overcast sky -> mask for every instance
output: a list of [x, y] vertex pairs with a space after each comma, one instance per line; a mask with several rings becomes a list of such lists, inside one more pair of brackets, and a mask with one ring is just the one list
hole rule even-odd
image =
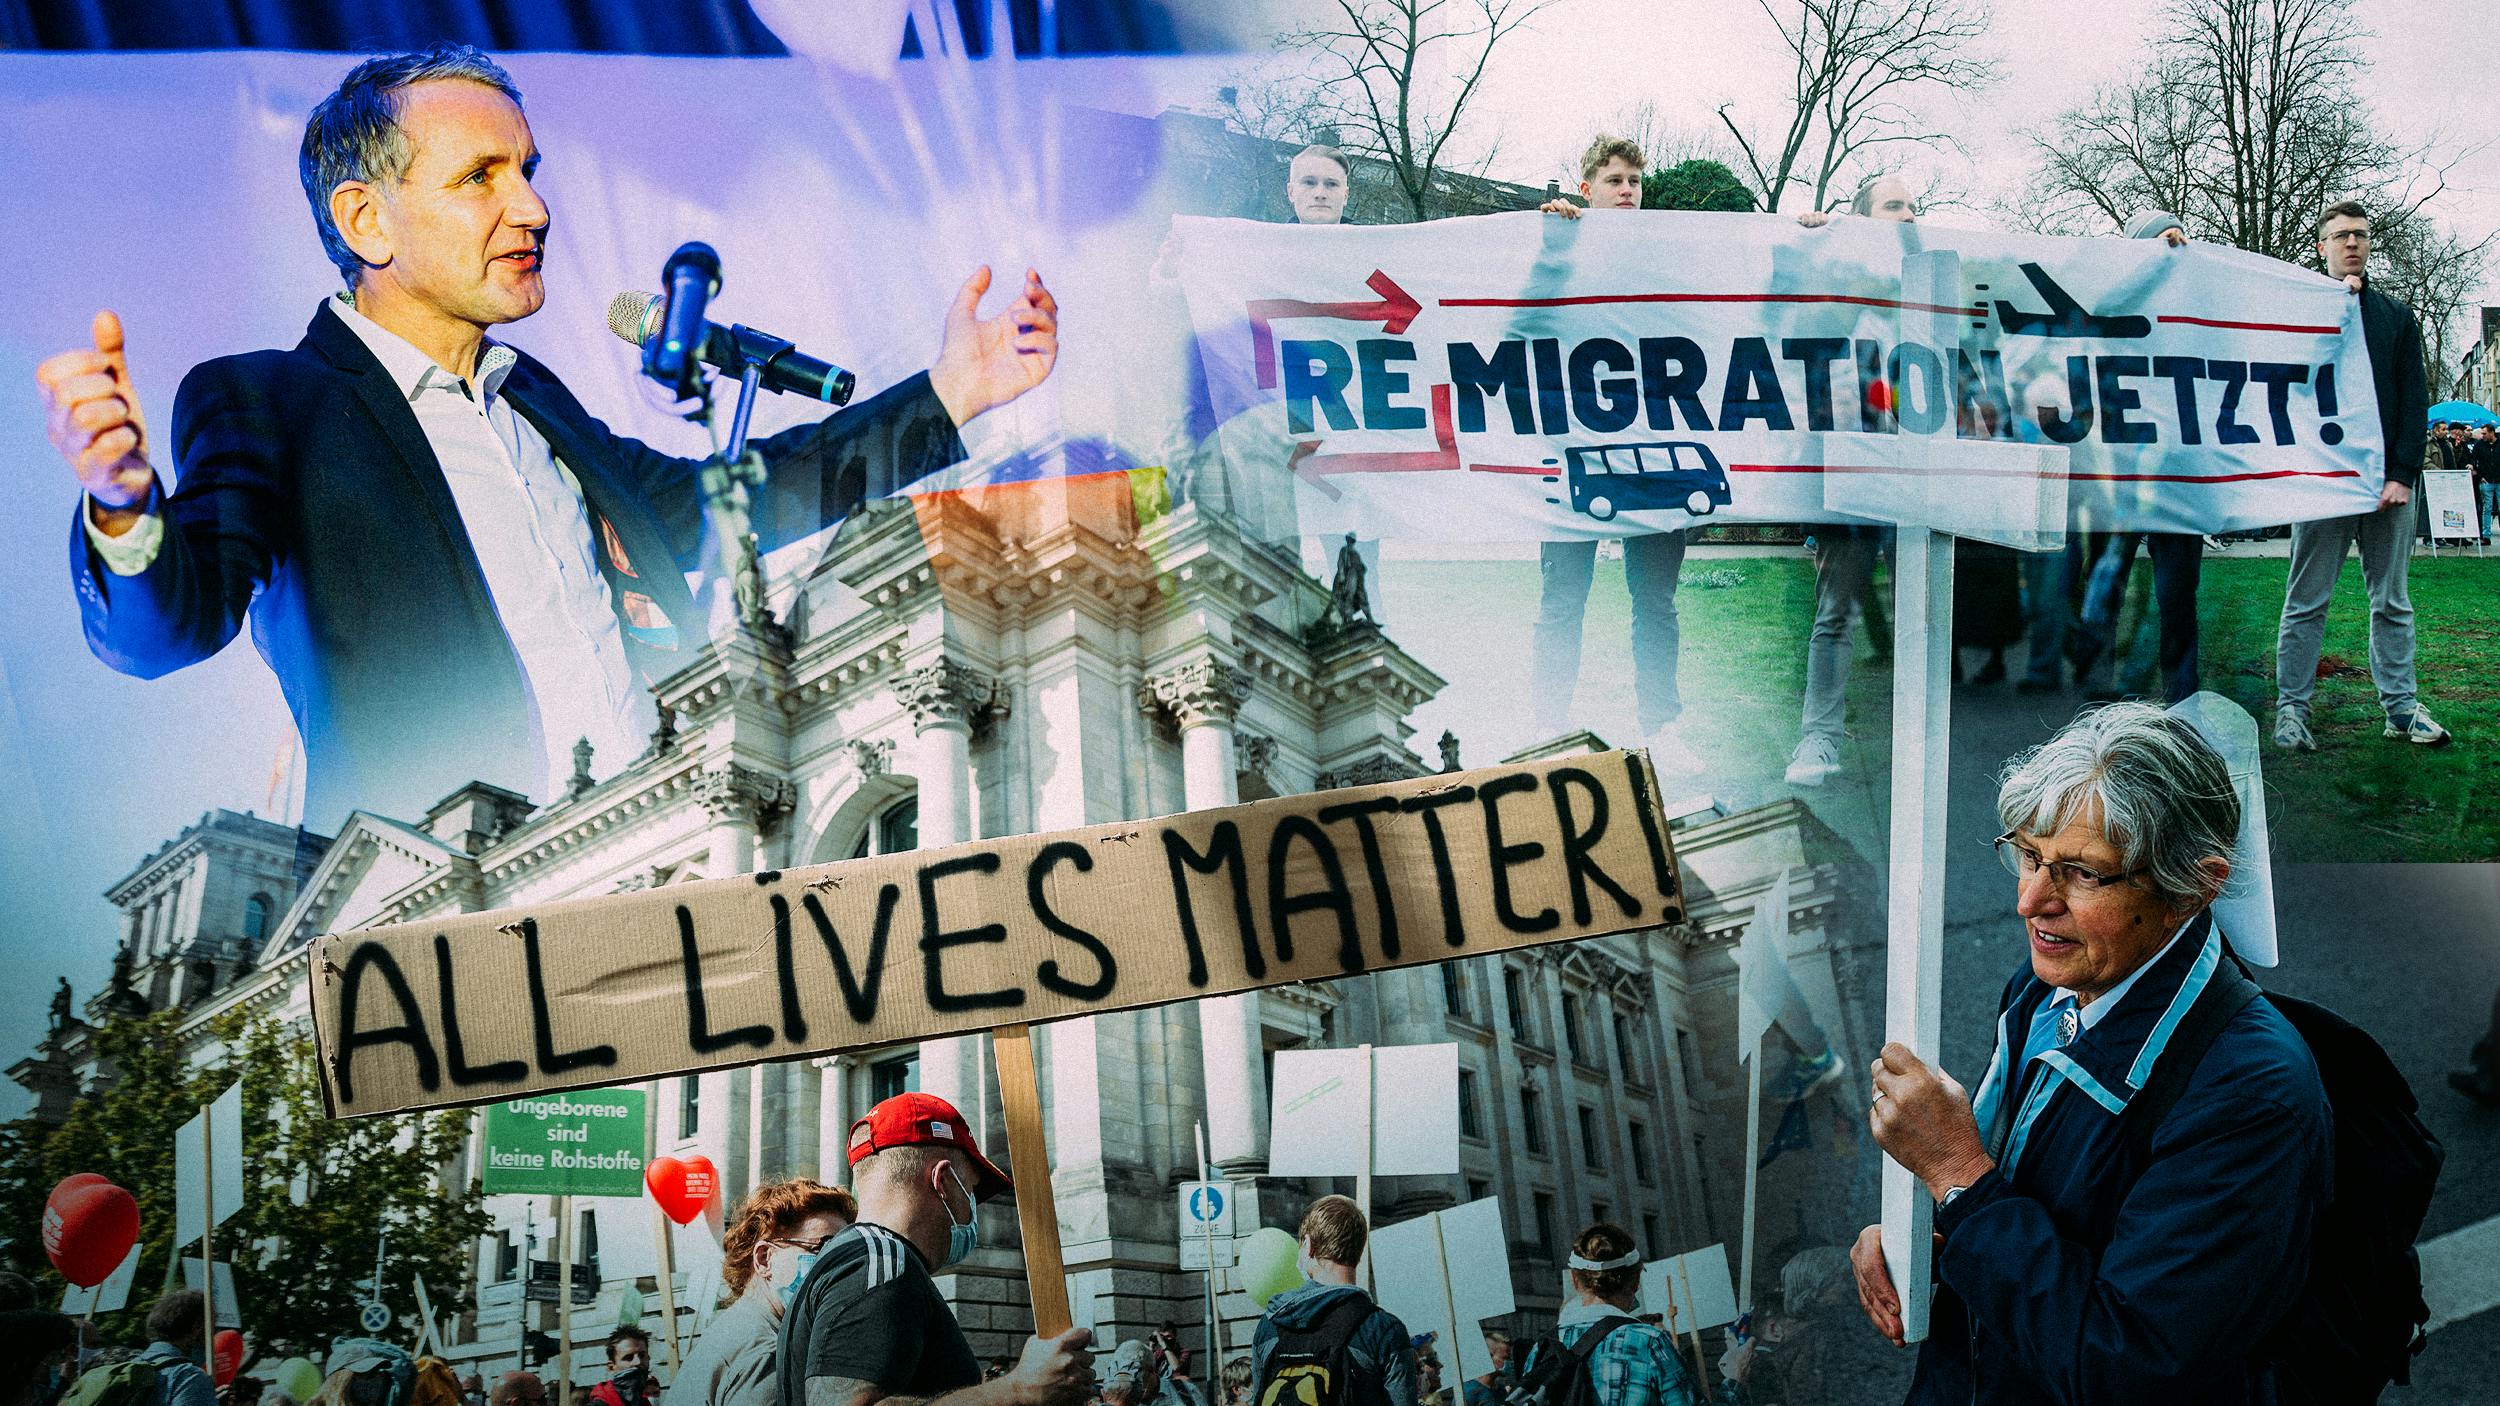
[[[1499, 50], [1478, 97], [1475, 139], [1498, 135], [1503, 153], [1492, 175], [1530, 183], [1566, 174], [1593, 133], [1645, 100], [1674, 128], [1710, 133], [1722, 101], [1765, 123], [1776, 121], [1791, 78], [1772, 20], [1751, 0], [1557, 0]], [[1979, 48], [2002, 63], [2003, 81], [1977, 94], [1927, 94], [1928, 120], [1961, 139], [1971, 161], [1944, 158], [1937, 171], [1984, 200], [2020, 187], [2031, 162], [2021, 129], [2040, 126], [2140, 65], [2166, 6], [2159, 0], [1996, 0], [1992, 34]], [[2369, 31], [2362, 95], [2396, 135], [2444, 138], [2450, 151], [2486, 144], [2453, 171], [2451, 190], [2431, 207], [2443, 222], [2479, 237], [2500, 223], [2500, 17], [2497, 0], [2356, 0], [2354, 13]], [[1325, 16], [1334, 0], [1272, 0], [1282, 31], [1298, 16]], [[1939, 210], [1930, 219], [1960, 226], [1993, 224], [1982, 210]], [[2500, 305], [2500, 258], [2483, 288], [2483, 301]]]

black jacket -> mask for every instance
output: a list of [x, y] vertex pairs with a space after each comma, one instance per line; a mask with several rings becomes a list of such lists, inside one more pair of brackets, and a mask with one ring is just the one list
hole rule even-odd
[[2369, 350], [2387, 459], [2386, 479], [2410, 487], [2418, 485], [2427, 447], [2429, 395], [2421, 325], [2415, 312], [2408, 305], [2365, 284], [2361, 298], [2366, 346]]
[[[178, 488], [155, 506], [167, 518], [163, 546], [146, 571], [124, 578], [105, 570], [74, 515], [70, 543], [72, 575], [90, 649], [115, 670], [151, 679], [218, 653], [250, 618], [253, 641], [276, 674], [307, 750], [307, 816], [332, 817], [347, 807], [412, 816], [471, 779], [527, 790], [545, 767], [533, 744], [524, 678], [438, 461], [405, 397], [360, 337], [324, 305], [297, 347], [211, 359], [187, 374], [175, 398], [171, 441]], [[698, 563], [704, 522], [695, 460], [675, 458], [609, 431], [540, 363], [522, 354], [501, 389], [579, 480], [629, 657], [645, 685], [688, 665], [707, 638], [682, 574]], [[852, 409], [757, 442], [771, 474], [752, 511], [763, 549], [797, 539], [963, 455], [953, 422], [920, 374]]]
[[2477, 439], [2468, 442], [2467, 464], [2479, 482], [2500, 483], [2500, 440], [2488, 441]]

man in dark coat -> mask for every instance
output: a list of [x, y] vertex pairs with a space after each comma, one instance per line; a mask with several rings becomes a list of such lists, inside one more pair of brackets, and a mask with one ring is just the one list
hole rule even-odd
[[[71, 575], [91, 650], [121, 672], [153, 678], [217, 654], [246, 623], [283, 689], [308, 754], [308, 815], [352, 806], [411, 815], [473, 778], [547, 798], [580, 738], [611, 759], [631, 758], [651, 728], [648, 685], [690, 664], [706, 633], [681, 574], [697, 566], [705, 529], [699, 467], [608, 431], [546, 368], [486, 335], [540, 308], [549, 210], [531, 183], [539, 155], [510, 75], [475, 48], [445, 46], [360, 63], [309, 118], [299, 166], [317, 229], [348, 290], [324, 301], [298, 347], [215, 359], [193, 369], [175, 397], [170, 445], [179, 489], [168, 493], [126, 369], [119, 319], [99, 314], [91, 347], [49, 358], [39, 370], [52, 437], [85, 491], [70, 529]], [[800, 538], [962, 456], [957, 426], [1039, 384], [1056, 362], [1055, 304], [1035, 274], [997, 318], [976, 316], [989, 273], [981, 269], [957, 295], [933, 366], [846, 412], [756, 442], [769, 474], [752, 513], [762, 549]]]
[[[2031, 960], [2007, 985], [1994, 1053], [1974, 1104], [1953, 1080], [1894, 1043], [1875, 1066], [1871, 1121], [1878, 1143], [1936, 1197], [1934, 1302], [1909, 1401], [1940, 1406], [2142, 1402], [2269, 1406], [2276, 1392], [2262, 1340], [2304, 1292], [2313, 1227], [2331, 1197], [2332, 1148], [2328, 1102], [2307, 1044], [2265, 999], [2252, 1000], [2223, 1027], [2141, 1154], [2124, 1132], [2123, 1112], [2150, 1080], [2186, 1010], [2232, 961], [2208, 908], [2229, 875], [2240, 813], [2225, 763], [2190, 725], [2147, 704], [2118, 704], [2088, 713], [2014, 765], [2000, 787], [1998, 852], [2014, 876]], [[1896, 1343], [1904, 1332], [1877, 1227], [1867, 1227], [1853, 1254], [1862, 1306]]]
[[2328, 274], [2343, 278], [2359, 295], [2386, 460], [2380, 506], [2369, 512], [2293, 525], [2286, 597], [2279, 624], [2275, 742], [2288, 750], [2316, 750], [2309, 717], [2329, 602], [2346, 553], [2358, 547], [2370, 606], [2370, 662], [2385, 718], [2384, 737], [2437, 747], [2451, 739], [2417, 698], [2414, 621], [2407, 583], [2417, 514], [2413, 504], [2425, 455], [2428, 388], [2419, 319], [2411, 308], [2368, 285], [2366, 269], [2371, 245], [2371, 219], [2359, 204], [2347, 201], [2331, 206], [2320, 216], [2317, 247]]

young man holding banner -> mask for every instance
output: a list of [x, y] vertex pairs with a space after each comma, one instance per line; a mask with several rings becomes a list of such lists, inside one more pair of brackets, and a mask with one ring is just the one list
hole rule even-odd
[[[1808, 642], [1806, 687], [1799, 740], [1784, 778], [1791, 785], [1819, 786], [1842, 770], [1839, 745], [1844, 729], [1846, 688], [1850, 666], [1849, 618], [1852, 605], [1873, 597], [1875, 570], [1884, 530], [1874, 525], [1824, 523], [1813, 528], [1816, 573], [1815, 614]], [[1869, 218], [1915, 224], [1918, 213], [1910, 190], [1898, 177], [1877, 176], [1863, 183], [1852, 202], [1850, 213]], [[1823, 211], [1807, 211], [1797, 218], [1806, 228], [1820, 228], [1831, 218]]]
[[2358, 290], [2385, 451], [2383, 488], [2377, 510], [2293, 525], [2288, 583], [2278, 637], [2276, 744], [2292, 751], [2317, 750], [2308, 721], [2330, 599], [2347, 550], [2358, 546], [2370, 604], [2370, 668], [2386, 718], [2383, 736], [2432, 747], [2450, 742], [2450, 734], [2418, 703], [2414, 630], [2408, 587], [2414, 513], [2412, 506], [2425, 454], [2428, 391], [2419, 318], [2407, 305], [2367, 284], [2372, 221], [2361, 205], [2345, 200], [2327, 208], [2319, 219], [2317, 249], [2327, 273], [2344, 279]]
[[915, 1406], [940, 1399], [952, 1406], [1079, 1406], [1093, 1391], [1089, 1330], [1075, 1327], [1051, 1339], [1031, 1338], [1013, 1372], [985, 1383], [979, 1362], [930, 1276], [961, 1261], [978, 1243], [978, 1201], [1015, 1189], [1009, 1179], [982, 1154], [954, 1106], [930, 1094], [908, 1093], [885, 1100], [851, 1126], [849, 1148], [859, 1220], [812, 1254], [801, 1254], [797, 1294], [784, 1314], [778, 1356], [780, 1406]]
[[[1690, 532], [1681, 529], [1624, 536], [1625, 579], [1632, 606], [1632, 649], [1638, 725], [1655, 766], [1664, 774], [1693, 774], [1703, 770], [1702, 760], [1680, 737], [1677, 726], [1682, 710], [1678, 681], [1680, 645], [1676, 595]], [[1540, 736], [1551, 737], [1567, 730], [1580, 667], [1585, 610], [1593, 580], [1598, 541], [1583, 539], [1540, 543], [1540, 598], [1532, 645], [1533, 706]], [[1640, 209], [1645, 158], [1638, 145], [1626, 139], [1600, 133], [1582, 155], [1580, 193], [1591, 209]], [[1580, 219], [1583, 207], [1560, 197], [1539, 207], [1544, 213]]]

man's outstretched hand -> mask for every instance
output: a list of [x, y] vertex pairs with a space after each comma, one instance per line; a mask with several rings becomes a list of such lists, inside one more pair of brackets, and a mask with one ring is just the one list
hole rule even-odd
[[95, 505], [93, 515], [96, 526], [109, 536], [119, 536], [140, 518], [157, 479], [145, 456], [145, 428], [126, 365], [121, 324], [114, 312], [98, 312], [92, 327], [92, 347], [60, 353], [40, 363], [36, 375], [43, 394], [48, 434]]
[[966, 280], [948, 311], [940, 351], [929, 372], [932, 388], [958, 426], [1029, 391], [1048, 377], [1057, 359], [1057, 304], [1037, 273], [1029, 269], [1018, 299], [997, 315], [983, 320], [978, 314], [979, 303], [991, 285], [991, 270], [985, 264]]

